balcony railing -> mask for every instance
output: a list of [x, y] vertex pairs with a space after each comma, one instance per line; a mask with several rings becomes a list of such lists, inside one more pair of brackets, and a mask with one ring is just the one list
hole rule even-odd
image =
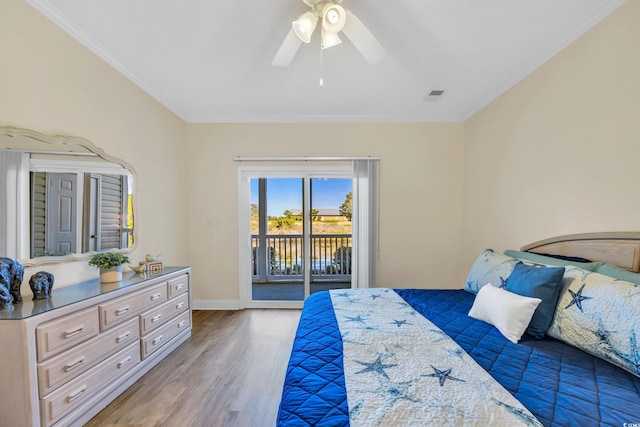
[[[302, 235], [268, 235], [264, 236], [252, 235], [252, 271], [254, 283], [274, 281], [301, 281], [304, 277], [304, 239]], [[325, 280], [349, 282], [351, 278], [352, 250], [352, 234], [310, 235], [310, 269], [311, 281]], [[260, 251], [262, 240], [265, 249]]]

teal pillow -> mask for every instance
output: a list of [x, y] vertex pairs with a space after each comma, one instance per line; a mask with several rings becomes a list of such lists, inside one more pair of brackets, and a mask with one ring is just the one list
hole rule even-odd
[[506, 290], [527, 297], [540, 298], [542, 301], [536, 309], [526, 330], [529, 335], [539, 339], [544, 338], [552, 322], [560, 292], [565, 269], [564, 267], [542, 267], [529, 265], [519, 262], [513, 269], [507, 283]]
[[558, 266], [562, 267], [571, 265], [593, 272], [594, 272], [603, 264], [600, 262], [583, 262], [571, 261], [555, 258], [533, 253], [513, 250], [505, 250], [504, 254], [524, 261], [528, 261], [532, 263], [540, 264], [550, 266]]
[[632, 272], [609, 263], [605, 263], [599, 267], [596, 271], [597, 273], [601, 274], [621, 280], [633, 283], [640, 285], [640, 274]]

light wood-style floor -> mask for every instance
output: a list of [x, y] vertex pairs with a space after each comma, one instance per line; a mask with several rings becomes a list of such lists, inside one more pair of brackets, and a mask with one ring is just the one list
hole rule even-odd
[[300, 314], [300, 310], [273, 310], [249, 309], [241, 311], [193, 311], [193, 336], [92, 419], [86, 426], [93, 427], [150, 427], [154, 426], [183, 427], [217, 427], [274, 426], [282, 390], [282, 385], [295, 332]]

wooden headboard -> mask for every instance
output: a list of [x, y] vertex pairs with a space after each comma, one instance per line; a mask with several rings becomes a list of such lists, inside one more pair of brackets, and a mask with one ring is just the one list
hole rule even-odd
[[560, 236], [547, 239], [523, 246], [520, 250], [531, 252], [584, 258], [590, 260], [610, 263], [633, 272], [640, 272], [640, 232], [598, 232]]

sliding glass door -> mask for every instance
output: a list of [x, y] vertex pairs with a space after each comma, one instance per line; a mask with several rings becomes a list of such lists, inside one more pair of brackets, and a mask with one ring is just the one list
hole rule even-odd
[[251, 300], [272, 300], [299, 301], [304, 299], [305, 246], [303, 204], [304, 178], [251, 178], [251, 261], [252, 281]]
[[246, 251], [241, 247], [241, 278], [246, 306], [261, 307], [299, 307], [304, 299], [312, 293], [322, 290], [352, 287], [352, 183], [352, 169], [348, 167], [333, 167], [329, 168], [262, 168], [245, 171], [242, 175], [240, 189], [241, 233], [246, 233], [242, 240], [250, 242]]
[[351, 288], [352, 258], [352, 178], [310, 178], [310, 225], [309, 240], [310, 262], [310, 294], [322, 290], [346, 288]]

